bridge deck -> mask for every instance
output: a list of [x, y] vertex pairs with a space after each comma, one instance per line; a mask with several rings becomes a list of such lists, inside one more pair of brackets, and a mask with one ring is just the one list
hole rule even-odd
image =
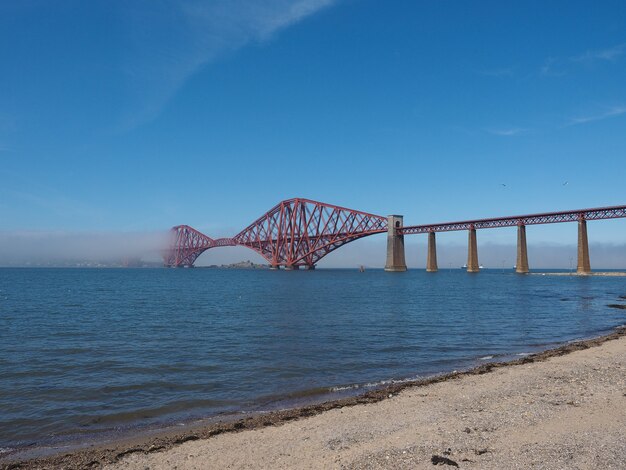
[[565, 222], [574, 222], [580, 220], [593, 220], [619, 218], [626, 218], [626, 205], [608, 207], [576, 210], [572, 211], [554, 212], [537, 214], [513, 216], [442, 223], [424, 225], [406, 226], [398, 230], [399, 234], [407, 235], [434, 232], [440, 232], [490, 228], [507, 227], [523, 225], [545, 224]]

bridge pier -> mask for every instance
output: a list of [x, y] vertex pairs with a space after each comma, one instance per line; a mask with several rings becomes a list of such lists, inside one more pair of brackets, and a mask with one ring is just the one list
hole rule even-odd
[[477, 241], [476, 234], [476, 230], [473, 226], [469, 228], [468, 241], [468, 250], [467, 273], [478, 273], [480, 269], [478, 259]]
[[591, 273], [589, 253], [587, 230], [587, 224], [585, 218], [581, 215], [578, 222], [578, 243], [577, 256], [578, 254], [577, 271], [578, 274], [586, 275]]
[[428, 244], [427, 259], [427, 263], [426, 272], [437, 272], [438, 270], [437, 258], [436, 247], [436, 241], [435, 232], [432, 231], [428, 233]]
[[300, 268], [300, 266], [298, 265], [286, 265], [285, 268], [285, 270], [299, 270]]
[[518, 225], [517, 242], [517, 252], [516, 273], [525, 274], [529, 272], [528, 258], [527, 253], [526, 230], [525, 224]]
[[385, 271], [394, 272], [402, 272], [407, 270], [405, 258], [404, 239], [404, 235], [397, 234], [397, 230], [403, 226], [403, 216], [395, 215], [389, 215], [388, 220], [387, 255], [385, 269]]

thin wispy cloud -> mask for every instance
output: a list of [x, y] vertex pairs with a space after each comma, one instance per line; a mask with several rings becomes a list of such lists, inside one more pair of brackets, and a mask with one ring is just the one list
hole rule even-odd
[[569, 59], [564, 59], [553, 57], [548, 57], [544, 62], [540, 70], [540, 75], [545, 76], [558, 77], [566, 75], [569, 66]]
[[566, 127], [599, 121], [620, 116], [626, 114], [626, 106], [615, 106], [603, 112], [597, 114], [593, 114], [585, 116], [581, 116], [570, 118], [569, 122], [564, 126]]
[[[100, 212], [95, 208], [83, 202], [58, 193], [56, 190], [45, 190], [40, 187], [36, 192], [32, 190], [20, 190], [3, 187], [0, 190], [0, 197], [7, 200], [18, 201], [28, 207], [40, 209], [52, 214], [61, 218], [72, 219], [95, 220], [100, 217]], [[0, 221], [0, 229], [3, 225]]]
[[570, 59], [574, 62], [587, 62], [587, 63], [595, 61], [613, 61], [617, 60], [626, 53], [626, 43], [609, 48], [600, 50], [589, 51], [579, 56]]
[[509, 67], [507, 68], [499, 68], [479, 70], [477, 72], [478, 74], [486, 76], [499, 78], [502, 77], [510, 77], [514, 75], [514, 67]]
[[511, 127], [507, 128], [491, 128], [485, 129], [488, 133], [499, 136], [504, 136], [508, 137], [513, 136], [517, 136], [527, 133], [528, 129], [516, 127]]
[[548, 76], [563, 76], [579, 67], [583, 65], [589, 66], [595, 63], [602, 62], [615, 62], [626, 56], [626, 43], [622, 43], [608, 48], [595, 50], [589, 50], [582, 54], [569, 57], [547, 57], [540, 69], [541, 75]]
[[272, 39], [277, 33], [334, 4], [339, 0], [166, 0], [158, 3], [147, 2], [127, 7], [126, 18], [130, 45], [125, 62], [124, 71], [131, 97], [132, 108], [123, 121], [121, 128], [128, 129], [157, 117], [166, 103], [198, 69], [225, 55], [252, 43], [261, 43]]

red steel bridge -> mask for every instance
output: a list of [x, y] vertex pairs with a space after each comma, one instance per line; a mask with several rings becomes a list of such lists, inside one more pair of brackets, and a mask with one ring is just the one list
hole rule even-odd
[[225, 246], [245, 246], [257, 252], [274, 268], [297, 269], [301, 267], [313, 269], [318, 261], [334, 250], [352, 241], [378, 233], [388, 233], [386, 271], [405, 271], [404, 236], [424, 233], [429, 234], [427, 271], [437, 271], [435, 232], [468, 230], [468, 272], [478, 272], [478, 256], [476, 244], [476, 229], [482, 229], [517, 226], [518, 230], [518, 272], [528, 272], [525, 226], [530, 225], [569, 222], [578, 222], [579, 227], [578, 240], [578, 273], [590, 273], [586, 225], [587, 220], [626, 218], [626, 205], [545, 213], [422, 225], [404, 226], [402, 216], [382, 216], [303, 198], [292, 198], [279, 203], [232, 238], [213, 239], [187, 225], [172, 227], [170, 244], [164, 254], [164, 265], [171, 267], [192, 267], [198, 256], [208, 249]]
[[618, 218], [622, 218], [626, 217], [626, 206], [614, 206], [608, 207], [559, 212], [554, 212], [516, 216], [512, 216], [444, 223], [410, 226], [403, 227], [399, 232], [403, 234], [417, 234], [421, 233], [455, 231], [461, 230], [509, 227], [525, 225], [548, 224], [566, 222], [576, 222], [581, 219], [586, 220], [594, 220]]
[[208, 249], [220, 246], [245, 246], [259, 253], [274, 268], [282, 266], [288, 269], [297, 269], [302, 266], [312, 270], [319, 260], [332, 251], [347, 243], [366, 236], [387, 231], [387, 217], [380, 216], [301, 198], [282, 201], [232, 238], [213, 239], [186, 225], [177, 226], [172, 228], [171, 244], [164, 257], [166, 266], [192, 266], [199, 255]]

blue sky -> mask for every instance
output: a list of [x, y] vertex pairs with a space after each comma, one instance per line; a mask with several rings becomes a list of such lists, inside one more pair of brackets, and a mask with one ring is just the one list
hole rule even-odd
[[[626, 159], [626, 3], [622, 1], [582, 2], [302, 0], [20, 1], [0, 1], [0, 232], [101, 232], [158, 231], [180, 223], [190, 224], [215, 237], [232, 235], [282, 199], [301, 196], [381, 214], [401, 213], [409, 224], [623, 204]], [[593, 226], [595, 242], [624, 243], [625, 221], [606, 221]], [[535, 242], [559, 243], [576, 228], [568, 226], [535, 230]], [[512, 237], [508, 232], [489, 231], [482, 239], [496, 243]], [[449, 239], [464, 242], [464, 233]]]

